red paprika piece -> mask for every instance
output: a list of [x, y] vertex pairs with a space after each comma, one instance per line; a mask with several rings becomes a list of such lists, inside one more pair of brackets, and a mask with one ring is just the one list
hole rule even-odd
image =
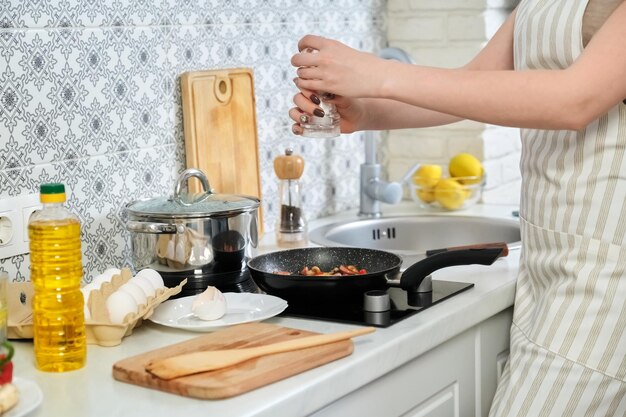
[[0, 354], [0, 386], [12, 382], [13, 370], [13, 364], [11, 360], [14, 354], [14, 349], [11, 343], [7, 341], [1, 344], [7, 351], [7, 354]]

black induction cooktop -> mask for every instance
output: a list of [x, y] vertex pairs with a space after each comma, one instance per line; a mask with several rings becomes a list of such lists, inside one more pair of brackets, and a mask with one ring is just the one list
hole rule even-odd
[[363, 299], [352, 301], [334, 299], [309, 301], [291, 300], [286, 310], [279, 315], [283, 316], [328, 321], [382, 327], [388, 327], [443, 301], [472, 288], [475, 284], [449, 281], [432, 280], [432, 292], [408, 293], [400, 288], [389, 288], [387, 292], [390, 302], [390, 308], [385, 311], [366, 311]]

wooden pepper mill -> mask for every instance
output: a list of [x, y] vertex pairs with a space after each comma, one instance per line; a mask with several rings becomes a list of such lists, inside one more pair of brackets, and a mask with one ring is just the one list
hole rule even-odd
[[276, 228], [276, 238], [278, 246], [285, 246], [292, 247], [305, 246], [307, 242], [307, 223], [302, 211], [302, 192], [299, 180], [304, 170], [304, 161], [302, 157], [298, 155], [294, 155], [292, 148], [287, 148], [284, 155], [280, 155], [274, 159], [274, 169], [277, 176], [281, 181], [279, 185], [280, 211]]

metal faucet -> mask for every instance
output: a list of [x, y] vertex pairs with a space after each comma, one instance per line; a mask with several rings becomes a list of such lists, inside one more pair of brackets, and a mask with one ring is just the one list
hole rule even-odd
[[[360, 207], [359, 216], [374, 217], [379, 217], [382, 215], [380, 207], [380, 203], [395, 204], [401, 200], [403, 192], [401, 184], [396, 182], [386, 182], [380, 178], [382, 169], [381, 165], [377, 161], [377, 138], [373, 131], [365, 131], [365, 161], [360, 167]], [[413, 64], [415, 63], [408, 53], [400, 48], [388, 47], [379, 51], [378, 56], [384, 59], [393, 59], [401, 62]]]

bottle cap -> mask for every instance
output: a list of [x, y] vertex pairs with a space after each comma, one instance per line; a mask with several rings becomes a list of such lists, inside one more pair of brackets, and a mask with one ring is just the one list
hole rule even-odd
[[52, 203], [65, 202], [66, 200], [65, 189], [64, 184], [58, 183], [45, 183], [40, 185], [40, 201], [43, 203]]

